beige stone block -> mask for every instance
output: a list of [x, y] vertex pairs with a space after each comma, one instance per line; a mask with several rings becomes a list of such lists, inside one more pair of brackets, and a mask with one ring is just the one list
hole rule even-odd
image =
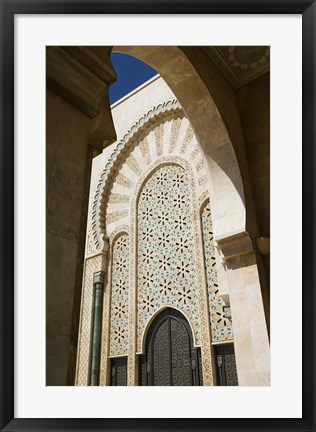
[[237, 326], [233, 320], [234, 332], [234, 345], [237, 367], [238, 372], [256, 371], [256, 361], [253, 350], [252, 343], [251, 332], [248, 326]]
[[258, 283], [258, 272], [257, 265], [255, 264], [251, 265], [247, 265], [242, 268], [242, 275], [243, 281], [245, 286], [251, 285], [252, 286]]
[[247, 293], [247, 307], [249, 311], [249, 325], [261, 325], [265, 326], [265, 318], [263, 306], [260, 286], [256, 285], [246, 287]]
[[263, 384], [259, 382], [258, 375], [256, 372], [249, 372], [251, 371], [243, 372], [239, 372], [238, 370], [238, 382], [239, 386], [249, 386], [253, 387], [258, 386], [262, 386]]
[[257, 373], [258, 385], [261, 386], [270, 386], [271, 384], [270, 374], [269, 370], [264, 370], [266, 371], [258, 371]]
[[243, 279], [242, 274], [239, 270], [240, 257], [239, 257], [234, 260], [235, 262], [235, 267], [231, 267], [231, 268], [227, 270], [228, 276], [229, 284], [231, 288], [231, 294], [236, 293], [237, 293], [240, 287], [243, 287]]
[[240, 329], [241, 331], [249, 327], [250, 315], [247, 306], [247, 296], [243, 293], [239, 293], [237, 296], [235, 293], [230, 295], [231, 307], [232, 314], [233, 320], [233, 326], [235, 330]]
[[267, 336], [267, 332], [264, 323], [257, 325], [250, 325], [251, 332], [253, 351], [252, 349], [256, 364], [256, 371], [270, 371], [270, 353], [269, 344]]

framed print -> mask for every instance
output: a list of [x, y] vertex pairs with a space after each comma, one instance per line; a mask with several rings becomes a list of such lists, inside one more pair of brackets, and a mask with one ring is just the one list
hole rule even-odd
[[314, 430], [314, 364], [313, 271], [314, 247], [313, 208], [314, 204], [315, 2], [222, 2], [122, 2], [1, 2], [2, 77], [1, 194], [1, 309], [1, 430], [168, 430], [283, 429]]

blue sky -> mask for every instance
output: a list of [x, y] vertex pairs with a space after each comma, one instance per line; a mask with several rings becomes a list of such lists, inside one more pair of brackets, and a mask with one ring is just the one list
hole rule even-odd
[[157, 74], [156, 70], [155, 70], [145, 63], [134, 57], [124, 54], [113, 52], [111, 55], [111, 61], [117, 75], [117, 81], [110, 86], [109, 92], [110, 104], [112, 104]]

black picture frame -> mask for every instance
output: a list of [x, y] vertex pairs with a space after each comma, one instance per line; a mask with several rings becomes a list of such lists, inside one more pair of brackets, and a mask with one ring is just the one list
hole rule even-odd
[[[1, 360], [0, 417], [1, 431], [67, 431], [122, 430], [126, 431], [149, 430], [161, 431], [182, 430], [272, 430], [292, 430], [310, 431], [315, 430], [315, 321], [314, 317], [315, 303], [315, 276], [313, 266], [315, 258], [315, 232], [313, 223], [315, 207], [315, 108], [316, 44], [316, 8], [315, 1], [298, 0], [247, 0], [239, 1], [227, 0], [167, 1], [120, 1], [50, 1], [0, 0], [1, 58], [1, 174], [0, 178], [1, 244], [1, 295], [0, 299], [1, 317]], [[108, 13], [141, 14], [198, 14], [302, 14], [303, 26], [303, 193], [303, 362], [303, 419], [183, 419], [179, 418], [165, 419], [32, 419], [14, 418], [14, 238], [14, 34], [14, 14], [58, 14], [104, 14]]]

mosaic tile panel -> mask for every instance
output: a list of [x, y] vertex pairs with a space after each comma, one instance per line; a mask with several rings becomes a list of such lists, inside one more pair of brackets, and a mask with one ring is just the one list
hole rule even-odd
[[183, 311], [190, 320], [199, 344], [199, 325], [198, 296], [196, 282], [196, 264], [195, 260], [192, 213], [192, 200], [188, 175], [182, 167], [175, 165], [168, 165], [160, 168], [152, 175], [144, 186], [139, 198], [138, 209], [138, 265], [137, 284], [138, 288], [137, 307], [137, 351], [141, 351], [141, 339], [145, 326], [154, 313], [166, 305], [173, 306]]
[[127, 234], [122, 234], [115, 242], [113, 247], [112, 270], [112, 292], [111, 301], [110, 324], [110, 348], [109, 353], [111, 356], [126, 355], [128, 350], [128, 325], [129, 303], [129, 290], [130, 286], [129, 277], [129, 264], [130, 260], [129, 253], [129, 239]]
[[211, 216], [211, 208], [209, 200], [204, 207], [201, 214], [202, 222], [204, 253], [207, 288], [209, 304], [210, 318], [212, 338], [213, 341], [224, 341], [233, 339], [233, 330], [231, 321], [224, 316], [223, 309], [224, 303], [222, 299], [218, 294], [218, 279], [216, 265], [214, 239]]

